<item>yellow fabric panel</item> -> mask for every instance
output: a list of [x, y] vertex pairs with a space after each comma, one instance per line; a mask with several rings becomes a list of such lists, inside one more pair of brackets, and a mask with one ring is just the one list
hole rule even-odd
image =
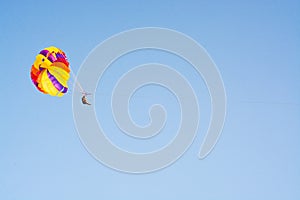
[[56, 94], [57, 97], [61, 97], [65, 94], [60, 92]]
[[36, 57], [35, 61], [34, 62], [34, 67], [37, 69], [39, 69], [39, 66], [42, 62], [42, 57], [45, 57], [42, 55], [38, 54]]
[[64, 70], [68, 73], [70, 73], [71, 70], [70, 69], [64, 62], [59, 62], [57, 61], [52, 64], [53, 66], [58, 67]]
[[[36, 59], [34, 63], [35, 68], [39, 69], [40, 64], [41, 66], [41, 67], [45, 68], [49, 68], [49, 67], [52, 63], [44, 56], [40, 54], [39, 53], [36, 57]], [[44, 59], [44, 61], [41, 60]]]
[[47, 70], [44, 70], [41, 75], [41, 79], [40, 81], [42, 82], [40, 82], [42, 89], [50, 95], [52, 96], [61, 96], [64, 95], [60, 93], [60, 95], [59, 94], [60, 90], [59, 92], [52, 83], [50, 79], [49, 79], [47, 74]]
[[68, 80], [70, 77], [70, 76], [69, 72], [59, 66], [61, 65], [65, 65], [62, 63], [56, 62], [48, 69], [54, 71], [64, 79]]
[[60, 68], [52, 66], [50, 69], [49, 67], [49, 71], [59, 82], [61, 84], [65, 87], [67, 87], [67, 82], [70, 77], [70, 74], [69, 74], [64, 70]]
[[54, 96], [61, 97], [65, 94], [60, 92], [58, 93]]

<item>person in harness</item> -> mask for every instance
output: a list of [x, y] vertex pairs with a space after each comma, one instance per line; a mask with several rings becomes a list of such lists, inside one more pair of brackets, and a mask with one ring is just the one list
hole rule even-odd
[[91, 105], [88, 101], [86, 96], [91, 94], [89, 93], [83, 93], [82, 99], [81, 99], [83, 104], [90, 105]]

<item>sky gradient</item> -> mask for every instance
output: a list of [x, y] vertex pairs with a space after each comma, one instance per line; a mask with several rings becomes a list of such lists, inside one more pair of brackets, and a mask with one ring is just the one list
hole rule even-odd
[[[0, 56], [2, 96], [1, 102], [0, 151], [0, 199], [29, 199], [33, 200], [76, 199], [191, 199], [266, 200], [296, 200], [300, 199], [300, 80], [300, 1], [269, 0], [245, 2], [237, 1], [144, 1], [74, 1], [28, 1], [0, 1], [0, 36], [1, 52]], [[99, 83], [96, 93], [97, 113], [98, 118], [103, 121], [104, 128], [112, 134], [107, 136], [117, 144], [128, 150], [144, 152], [159, 148], [169, 140], [176, 129], [180, 114], [174, 96], [162, 88], [150, 86], [136, 93], [129, 106], [135, 122], [142, 125], [147, 123], [147, 109], [154, 103], [159, 102], [166, 106], [169, 116], [164, 133], [151, 142], [143, 141], [135, 141], [119, 133], [112, 119], [111, 108], [107, 107], [113, 86], [121, 75], [134, 66], [149, 62], [160, 62], [168, 64], [185, 75], [197, 92], [201, 113], [200, 125], [197, 137], [186, 153], [175, 163], [169, 167], [154, 173], [135, 175], [117, 172], [96, 161], [86, 150], [80, 141], [73, 121], [72, 104], [72, 88], [73, 80], [70, 81], [70, 91], [62, 98], [55, 98], [38, 92], [30, 79], [30, 69], [36, 55], [43, 48], [53, 45], [63, 49], [66, 53], [75, 74], [90, 51], [101, 42], [115, 34], [129, 29], [154, 26], [173, 29], [190, 36], [205, 48], [220, 70], [227, 93], [227, 116], [222, 134], [216, 146], [209, 156], [203, 160], [197, 159], [198, 151], [209, 122], [209, 95], [202, 80], [189, 65], [175, 56], [163, 52], [147, 50], [130, 54], [114, 63]]]

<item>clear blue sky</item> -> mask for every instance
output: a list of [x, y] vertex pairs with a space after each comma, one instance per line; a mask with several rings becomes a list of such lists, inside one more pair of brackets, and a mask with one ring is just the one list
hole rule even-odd
[[[296, 200], [300, 199], [300, 31], [300, 1], [267, 0], [246, 2], [234, 1], [148, 1], [81, 1], [12, 1], [0, 2], [0, 50], [1, 80], [0, 172], [0, 199], [29, 199], [33, 200], [74, 199], [191, 199], [266, 200]], [[188, 35], [204, 46], [217, 65], [222, 75], [226, 89], [228, 101], [227, 118], [221, 138], [212, 153], [205, 160], [198, 160], [197, 155], [209, 118], [209, 98], [201, 78], [193, 76], [194, 72], [187, 67], [182, 71], [198, 91], [202, 119], [198, 135], [190, 149], [173, 165], [155, 173], [136, 175], [117, 172], [100, 164], [85, 150], [78, 137], [73, 120], [72, 107], [72, 91], [62, 98], [55, 98], [39, 93], [31, 82], [29, 73], [36, 54], [45, 47], [52, 45], [58, 46], [66, 52], [73, 69], [76, 72], [89, 52], [98, 44], [113, 35], [125, 30], [146, 26], [154, 26], [175, 29]], [[157, 88], [162, 95], [148, 94], [146, 89], [137, 94], [131, 105], [134, 119], [139, 123], [144, 124], [146, 118], [144, 108], [157, 101], [168, 103], [166, 108], [172, 112], [168, 126], [170, 131], [177, 128], [178, 114], [172, 107], [177, 105], [172, 96], [167, 92]], [[178, 68], [184, 64], [169, 55], [146, 51], [118, 62], [129, 66], [151, 61], [163, 61]], [[129, 149], [147, 151], [164, 144], [170, 136], [167, 130], [166, 137], [158, 138], [150, 145], [125, 141], [125, 136], [119, 137], [116, 132], [112, 132], [111, 139]], [[106, 101], [114, 80], [118, 79], [118, 65], [115, 65], [103, 80], [104, 87], [99, 87], [96, 94], [96, 99]], [[104, 128], [115, 130], [109, 111], [104, 105], [99, 103], [97, 114], [107, 122]], [[148, 88], [150, 92], [156, 88]]]

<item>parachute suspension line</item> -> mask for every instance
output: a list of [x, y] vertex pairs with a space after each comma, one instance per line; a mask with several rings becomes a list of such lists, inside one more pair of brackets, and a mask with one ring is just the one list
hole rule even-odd
[[74, 73], [73, 71], [69, 66], [70, 70], [70, 71], [73, 77], [75, 85], [76, 83], [79, 88], [81, 93], [83, 94], [87, 93], [85, 91], [78, 80], [77, 81], [77, 77]]
[[77, 79], [77, 77], [74, 73], [72, 69], [69, 67], [70, 69], [70, 71], [72, 75], [75, 82], [73, 83], [77, 84], [80, 89], [81, 95], [82, 93], [82, 97], [81, 99], [83, 104], [89, 105], [93, 105], [89, 103], [86, 97], [87, 95], [91, 95], [91, 93], [87, 93], [83, 88], [80, 83]]

